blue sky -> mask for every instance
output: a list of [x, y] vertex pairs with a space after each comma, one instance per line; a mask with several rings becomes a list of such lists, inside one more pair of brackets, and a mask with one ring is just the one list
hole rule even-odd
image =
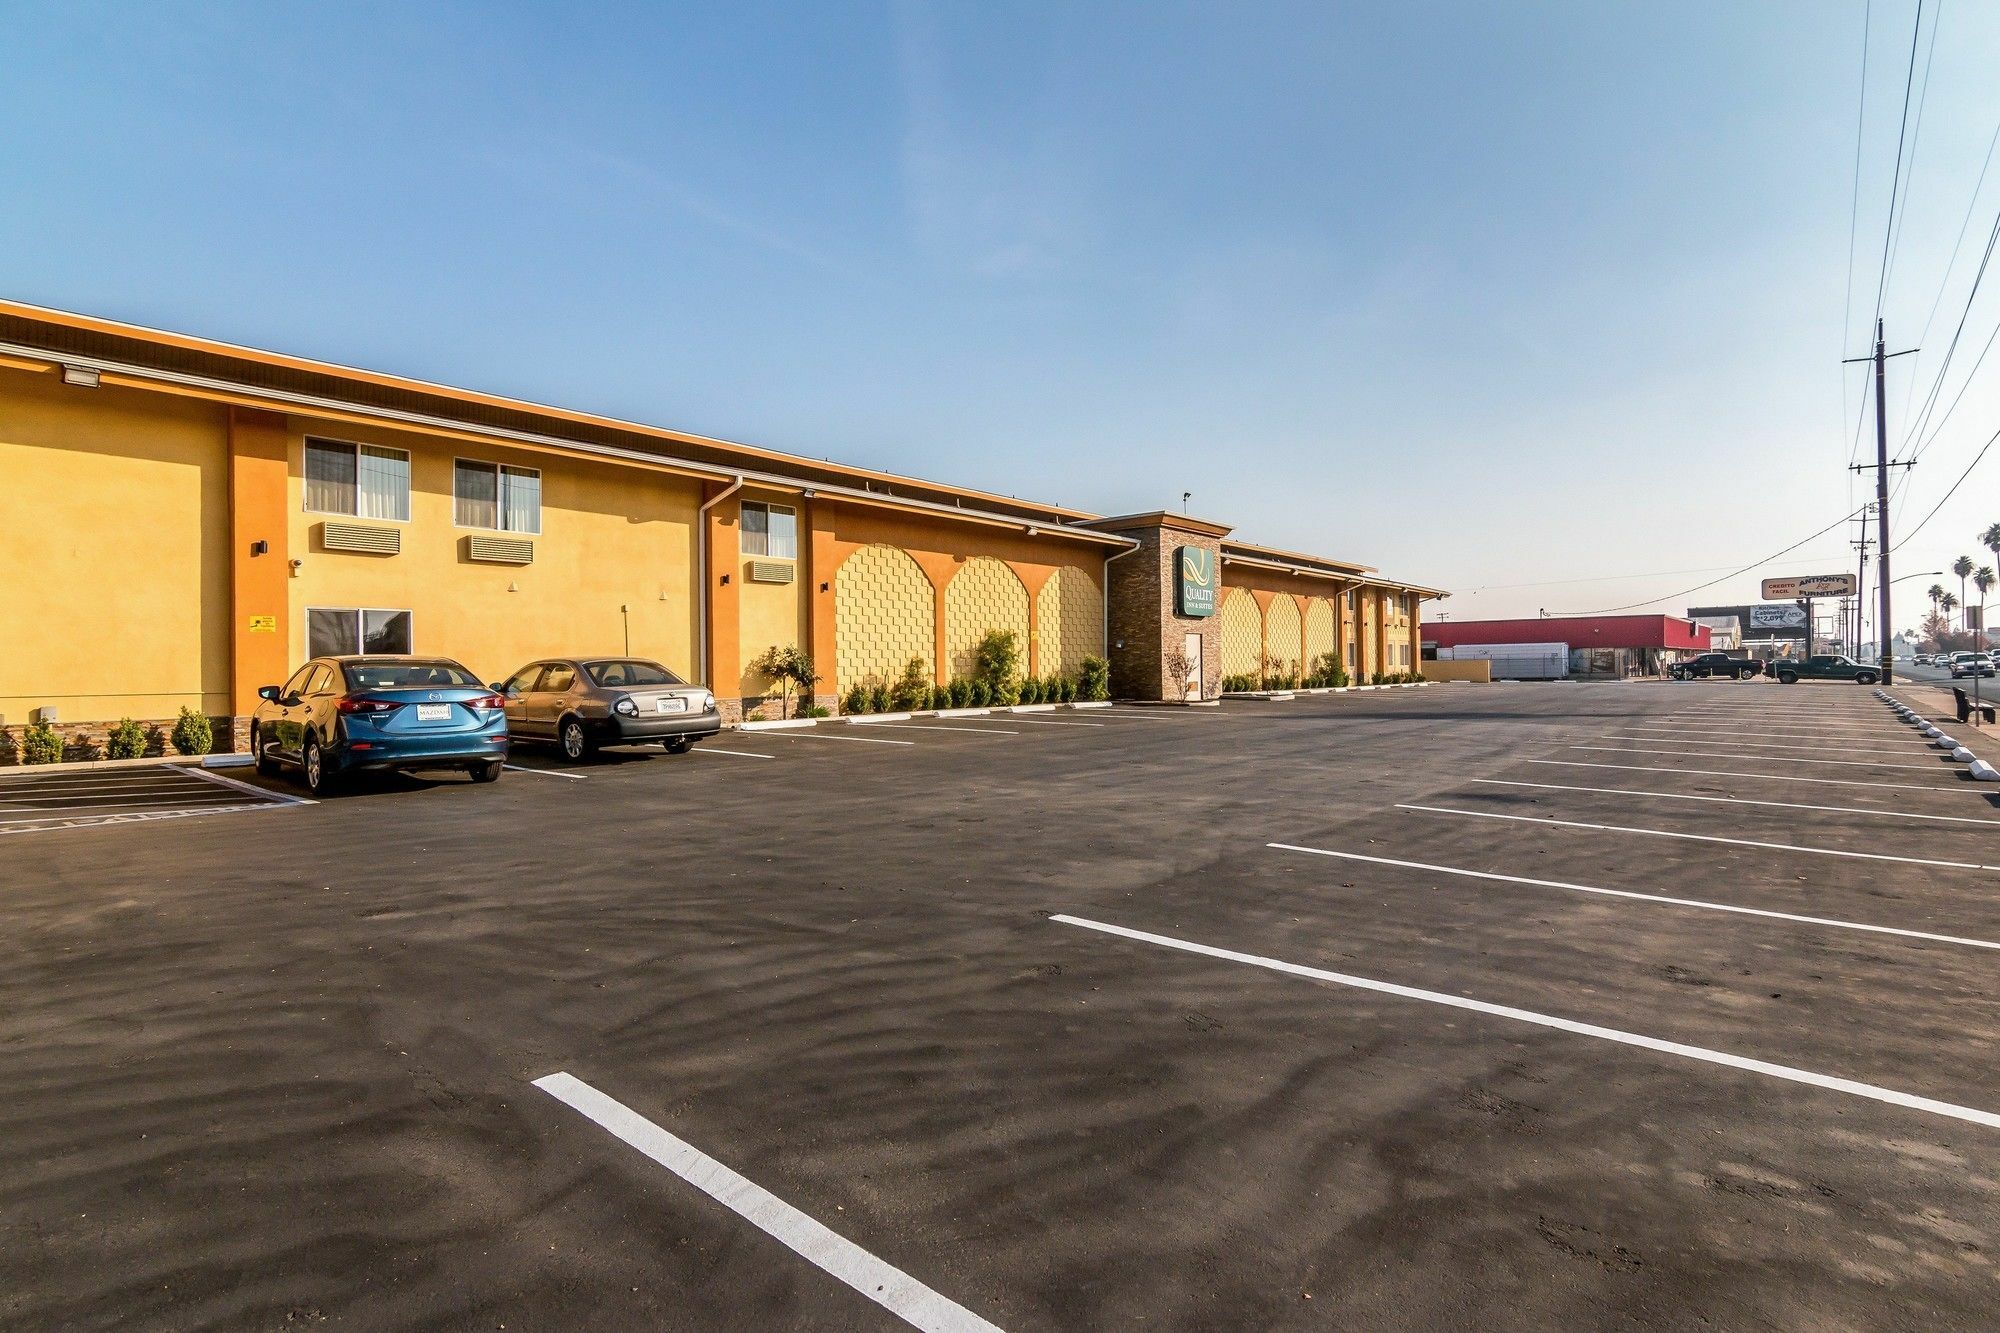
[[[1667, 595], [1818, 529], [1865, 498], [1846, 473], [1858, 381], [1838, 360], [1864, 349], [1915, 5], [1876, 2], [1851, 333], [1843, 337], [1863, 20], [1861, 4], [1264, 5], [142, 6], [9, 2], [0, 94], [0, 294], [1110, 512], [1177, 505], [1182, 491], [1249, 540], [1349, 557], [1457, 590], [1455, 617], [1593, 609], [1657, 596], [1661, 610], [1755, 595], [1754, 577], [1678, 600]], [[1893, 342], [1907, 346], [1944, 289], [1930, 342], [1942, 349], [2000, 197], [2000, 169], [1987, 180], [1951, 284], [1942, 279], [2000, 108], [2000, 11], [1958, 0], [1943, 10], [1905, 216], [1886, 307]], [[1901, 522], [1927, 512], [2000, 421], [1994, 357], [1909, 482]], [[1903, 570], [1940, 568], [2000, 513], [1987, 463], [1897, 559]], [[1849, 567], [1837, 532], [1784, 561], [1779, 573]], [[1974, 307], [1948, 395], [2000, 313], [1987, 292]], [[1895, 434], [1908, 391], [1891, 384]]]

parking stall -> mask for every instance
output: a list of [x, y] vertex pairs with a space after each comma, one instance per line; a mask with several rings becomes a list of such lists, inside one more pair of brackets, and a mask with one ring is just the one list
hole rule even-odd
[[0, 775], [0, 836], [281, 808], [311, 802], [191, 767], [156, 765], [71, 769], [45, 774], [29, 772]]

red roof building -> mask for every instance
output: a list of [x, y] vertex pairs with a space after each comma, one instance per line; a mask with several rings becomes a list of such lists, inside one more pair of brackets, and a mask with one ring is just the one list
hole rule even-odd
[[1573, 650], [1619, 648], [1701, 652], [1711, 649], [1711, 629], [1687, 619], [1663, 615], [1619, 615], [1611, 616], [1539, 618], [1475, 621], [1441, 620], [1426, 622], [1422, 628], [1423, 643], [1443, 648], [1492, 644], [1565, 643]]

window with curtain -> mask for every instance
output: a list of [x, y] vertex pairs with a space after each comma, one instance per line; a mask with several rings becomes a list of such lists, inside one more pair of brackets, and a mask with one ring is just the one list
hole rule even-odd
[[412, 616], [408, 610], [336, 608], [309, 608], [307, 612], [308, 653], [315, 657], [363, 654], [406, 654], [412, 652]]
[[401, 522], [409, 519], [410, 464], [408, 452], [383, 447], [310, 439], [305, 444], [304, 473], [304, 508], [310, 512]]
[[745, 501], [741, 506], [741, 550], [743, 554], [788, 559], [797, 559], [797, 526], [796, 511], [792, 507]]
[[538, 470], [460, 459], [454, 464], [454, 523], [459, 526], [532, 534], [540, 533], [541, 478]]

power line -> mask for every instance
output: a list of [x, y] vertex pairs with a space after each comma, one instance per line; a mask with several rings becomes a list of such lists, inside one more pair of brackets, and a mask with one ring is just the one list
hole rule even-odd
[[[1883, 277], [1884, 291], [1892, 277], [1896, 259], [1900, 252], [1900, 235], [1907, 218], [1907, 201], [1913, 185], [1924, 111], [1927, 104], [1928, 86], [1933, 63], [1935, 47], [1941, 23], [1943, 0], [1939, 0], [1932, 18], [1932, 32], [1925, 59], [1925, 76], [1918, 88], [1915, 119], [1910, 132], [1909, 165], [1902, 182], [1902, 202], [1895, 206], [1893, 195], [1895, 236], [1887, 257], [1887, 268]], [[1920, 0], [1918, 19], [1919, 31], [1921, 27], [1921, 4]]]
[[1914, 82], [1915, 60], [1921, 34], [1924, 0], [1918, 0], [1906, 77], [1902, 116], [1899, 125], [1898, 145], [1890, 195], [1890, 205], [1885, 227], [1883, 254], [1879, 272], [1874, 321], [1880, 321], [1885, 296], [1891, 261], [1891, 252], [1898, 214], [1897, 202], [1899, 197], [1906, 138], [1908, 134], [1911, 94]]
[[1452, 589], [1454, 597], [1486, 591], [1515, 590], [1524, 588], [1560, 586], [1584, 583], [1596, 583], [1665, 577], [1695, 573], [1704, 573], [1733, 568], [1729, 566], [1692, 567], [1671, 570], [1638, 572], [1618, 575], [1596, 575], [1552, 580], [1530, 581], [1496, 585], [1481, 585], [1473, 587]]
[[1722, 576], [1683, 590], [1616, 607], [1587, 611], [1562, 613], [1566, 615], [1582, 616], [1608, 614], [1648, 606], [1656, 602], [1676, 600], [1767, 565], [1850, 521], [1867, 509], [1864, 505], [1842, 516], [1818, 531], [1783, 548], [1773, 554], [1736, 569]]
[[1957, 479], [1933, 508], [1918, 524], [1898, 540], [1893, 550], [1899, 550], [1938, 513], [1996, 442], [2000, 442], [2000, 431], [1996, 431], [1981, 448]]
[[1996, 146], [2000, 146], [2000, 122], [1997, 122], [1971, 196], [1938, 290], [1917, 343], [1920, 347], [1925, 343], [1953, 271], [1990, 166]]
[[[1868, 63], [1872, 23], [1872, 0], [1868, 0], [1864, 15], [1864, 38], [1862, 48], [1860, 96], [1857, 113], [1856, 144], [1850, 210], [1850, 233], [1847, 262], [1842, 345], [1844, 351], [1847, 337], [1851, 335], [1851, 319], [1854, 278], [1854, 260], [1858, 223], [1858, 203], [1864, 140]], [[1850, 454], [1850, 465], [1858, 451], [1861, 425], [1857, 419], [1855, 442]], [[1843, 373], [1843, 419], [1845, 410], [1846, 381]]]

